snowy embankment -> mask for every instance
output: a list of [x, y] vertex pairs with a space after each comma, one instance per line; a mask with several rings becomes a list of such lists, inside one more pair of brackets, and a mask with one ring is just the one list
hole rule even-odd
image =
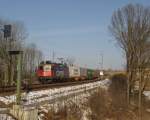
[[[87, 103], [88, 99], [91, 95], [93, 93], [97, 91], [99, 89], [94, 89], [95, 88], [99, 88], [99, 87], [107, 90], [110, 84], [110, 80], [104, 80], [102, 81], [96, 82], [93, 84], [90, 83], [89, 85], [93, 86], [92, 88], [91, 86], [92, 90], [90, 90], [90, 88], [86, 91], [84, 91], [79, 94], [76, 92], [78, 94], [69, 95], [68, 97], [61, 99], [55, 101], [51, 103], [52, 102], [45, 104], [39, 105], [38, 109], [39, 111], [39, 120], [43, 120], [47, 115], [49, 111], [58, 111], [67, 107], [68, 112], [71, 108], [71, 112], [73, 110], [72, 105], [75, 105], [78, 109], [79, 107], [79, 109], [82, 114], [81, 120], [88, 120], [87, 117], [88, 113], [89, 115], [90, 109], [84, 104]], [[97, 84], [96, 86], [94, 85]], [[73, 111], [76, 112], [78, 111]]]
[[[49, 113], [47, 112], [53, 111], [58, 112], [56, 111], [63, 110], [65, 107], [69, 112], [70, 108], [71, 110], [75, 108], [72, 108], [72, 105], [75, 105], [77, 109], [78, 107], [82, 113], [82, 120], [87, 120], [86, 117], [86, 116], [88, 113], [89, 109], [85, 106], [84, 107], [85, 103], [89, 100], [88, 99], [91, 95], [93, 93], [97, 90], [95, 89], [93, 90], [90, 92], [88, 92], [82, 93], [78, 95], [74, 95], [70, 97], [62, 99], [63, 100], [56, 101], [53, 103], [49, 103], [41, 105], [38, 107], [39, 113], [39, 120], [43, 120], [43, 117], [47, 117], [45, 116]], [[77, 112], [79, 111], [74, 111]]]
[[[82, 120], [86, 120], [86, 118], [83, 118], [88, 114], [87, 112], [87, 108], [86, 110], [82, 108], [84, 103], [88, 100], [88, 97], [90, 97], [91, 93], [98, 89], [95, 88], [99, 88], [108, 89], [108, 88], [110, 84], [110, 80], [106, 79], [107, 80], [96, 81], [96, 82], [79, 85], [73, 86], [64, 87], [52, 89], [43, 90], [39, 91], [35, 91], [31, 92], [25, 96], [24, 95], [25, 93], [22, 94], [22, 97], [27, 99], [25, 100], [28, 100], [23, 104], [26, 105], [32, 105], [36, 106], [37, 109], [38, 107], [39, 115], [39, 120], [43, 120], [43, 117], [45, 117], [51, 109], [58, 110], [62, 107], [67, 106], [69, 106], [75, 103], [76, 104], [82, 109], [84, 115]], [[16, 98], [15, 94], [8, 96], [0, 97], [0, 102], [3, 102], [4, 104], [8, 105], [15, 102]], [[3, 117], [9, 117], [9, 116], [4, 114], [0, 116]], [[36, 104], [39, 103], [44, 102], [47, 101], [45, 104]], [[11, 117], [10, 120], [12, 120]], [[89, 92], [90, 91], [92, 92]]]
[[[106, 88], [107, 90], [107, 87], [110, 83], [110, 81], [106, 79], [106, 80], [99, 81], [91, 83], [84, 84], [80, 85], [64, 87], [51, 89], [44, 90], [38, 91], [34, 91], [27, 94], [23, 93], [22, 94], [22, 98], [24, 98], [28, 101], [24, 104], [26, 105], [29, 105], [45, 101], [49, 101], [62, 97], [67, 96], [78, 93], [93, 89], [99, 87]], [[8, 96], [0, 97], [0, 102], [2, 102], [7, 105], [12, 103], [15, 102], [16, 98], [16, 95], [12, 95]]]

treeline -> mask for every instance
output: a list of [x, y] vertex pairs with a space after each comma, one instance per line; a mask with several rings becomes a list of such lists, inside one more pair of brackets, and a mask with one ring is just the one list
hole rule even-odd
[[[11, 56], [8, 51], [15, 50], [19, 50], [23, 51], [22, 60], [22, 80], [25, 79], [32, 79], [30, 78], [34, 77], [35, 71], [36, 66], [38, 65], [42, 58], [42, 52], [37, 48], [35, 44], [26, 44], [25, 41], [28, 35], [26, 30], [25, 27], [22, 22], [19, 22], [0, 19], [0, 25], [1, 29], [0, 34], [0, 86], [13, 85], [17, 84], [16, 83], [17, 67], [17, 58], [15, 55]], [[12, 27], [11, 32], [11, 37], [7, 38], [4, 38], [4, 33], [2, 30], [4, 25], [8, 25], [6, 24], [11, 24]]]

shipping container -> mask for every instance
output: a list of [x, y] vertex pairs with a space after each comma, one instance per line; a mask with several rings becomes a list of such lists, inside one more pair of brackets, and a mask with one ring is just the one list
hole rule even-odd
[[73, 79], [78, 80], [80, 79], [80, 67], [76, 66], [69, 66], [69, 77]]
[[80, 68], [80, 77], [83, 81], [84, 80], [87, 78], [87, 69], [85, 68]]
[[94, 70], [90, 69], [87, 69], [87, 79], [93, 79], [94, 75]]
[[67, 79], [69, 76], [69, 70], [67, 66], [68, 65], [62, 64], [56, 64], [54, 68], [54, 70], [55, 76], [54, 74], [55, 79], [60, 79], [58, 80]]

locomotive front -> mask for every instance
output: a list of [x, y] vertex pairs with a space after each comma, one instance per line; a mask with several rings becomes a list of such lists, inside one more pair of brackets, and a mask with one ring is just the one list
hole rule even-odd
[[38, 68], [37, 71], [38, 80], [43, 83], [45, 82], [52, 81], [53, 76], [53, 72], [52, 69], [53, 65], [52, 64], [42, 63], [41, 63]]

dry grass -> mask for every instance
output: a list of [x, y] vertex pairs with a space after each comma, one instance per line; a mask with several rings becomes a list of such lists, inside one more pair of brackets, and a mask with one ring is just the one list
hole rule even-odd
[[73, 103], [71, 105], [67, 106], [66, 105], [63, 107], [59, 107], [58, 111], [56, 111], [52, 110], [48, 112], [45, 116], [46, 116], [45, 119], [46, 120], [80, 120], [82, 116], [82, 114], [81, 110], [77, 104]]
[[98, 90], [100, 91], [92, 95], [88, 102], [89, 108], [90, 106], [91, 111], [88, 118], [91, 120], [109, 120], [107, 119], [112, 120], [137, 120], [137, 116], [136, 112], [137, 114], [137, 109], [129, 108], [128, 108], [126, 103], [122, 104], [124, 103], [118, 99], [117, 101], [117, 98], [115, 99], [112, 98], [107, 91], [102, 90]]
[[91, 96], [88, 102], [89, 108], [90, 106], [91, 111], [89, 115], [89, 119], [92, 120], [137, 120], [137, 109], [133, 107], [129, 108], [128, 106], [127, 108], [126, 97], [126, 76], [120, 74], [118, 75], [117, 75], [112, 78], [112, 82], [108, 91], [101, 89], [100, 89], [95, 93]]

